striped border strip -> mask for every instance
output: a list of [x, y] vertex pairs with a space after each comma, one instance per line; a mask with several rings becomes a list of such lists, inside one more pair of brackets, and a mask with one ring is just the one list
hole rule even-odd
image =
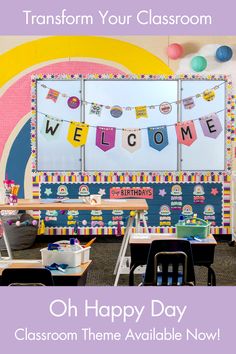
[[[78, 229], [78, 235], [81, 236], [101, 236], [105, 235], [114, 236], [116, 235], [116, 229], [114, 226], [113, 228], [109, 227], [100, 228], [96, 227], [93, 228], [89, 227], [83, 227]], [[72, 228], [64, 227], [66, 228], [60, 227], [56, 228], [50, 227], [46, 227], [45, 231], [47, 235], [52, 236], [66, 236], [75, 235], [74, 233], [74, 229]], [[148, 227], [148, 231], [151, 233], [175, 233], [175, 227], [168, 227], [164, 228], [160, 227]], [[212, 227], [211, 229], [211, 233], [214, 234], [221, 235], [230, 234], [230, 228], [229, 226], [227, 227]], [[123, 226], [121, 229], [122, 235], [124, 235], [125, 229]], [[141, 233], [145, 233], [146, 229], [145, 228], [141, 228]], [[132, 227], [132, 232], [135, 233], [137, 229], [133, 228]]]
[[112, 183], [110, 184], [119, 183], [187, 183], [213, 183], [230, 182], [230, 175], [224, 172], [217, 172], [219, 173], [211, 172], [202, 173], [196, 172], [192, 173], [186, 172], [172, 173], [174, 172], [166, 173], [157, 173], [153, 172], [147, 173], [142, 172], [140, 173], [111, 173], [102, 172], [100, 173], [89, 174], [69, 173], [65, 174], [55, 173], [51, 173], [50, 175], [46, 173], [41, 173], [33, 176], [33, 188], [35, 185], [35, 198], [37, 197], [37, 193], [36, 186], [42, 183], [86, 183], [90, 184], [95, 183]]

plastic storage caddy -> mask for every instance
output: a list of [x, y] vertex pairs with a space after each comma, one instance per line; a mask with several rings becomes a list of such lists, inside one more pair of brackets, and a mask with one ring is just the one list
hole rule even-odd
[[69, 246], [69, 241], [65, 240], [67, 241], [62, 241], [56, 242], [56, 244], [60, 244], [61, 248], [60, 250], [49, 250], [46, 248], [41, 249], [42, 264], [45, 266], [49, 266], [53, 263], [62, 264], [67, 264], [69, 268], [70, 267], [76, 267], [84, 263], [88, 262], [90, 258], [90, 251], [91, 247], [83, 248], [82, 248], [78, 250], [72, 250]]
[[178, 238], [186, 238], [191, 237], [206, 238], [210, 233], [210, 227], [211, 223], [199, 218], [186, 218], [180, 223], [179, 221], [176, 225], [176, 234]]

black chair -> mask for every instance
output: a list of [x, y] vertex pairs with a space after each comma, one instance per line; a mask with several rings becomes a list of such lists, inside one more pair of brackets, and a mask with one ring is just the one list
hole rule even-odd
[[185, 240], [155, 240], [151, 243], [150, 247], [147, 261], [147, 265], [143, 283], [142, 285], [146, 286], [171, 285], [195, 285], [195, 276], [193, 259], [191, 245], [189, 241]]
[[40, 268], [7, 268], [3, 270], [2, 275], [2, 285], [5, 286], [52, 286], [54, 285], [53, 280], [51, 273], [48, 269]]

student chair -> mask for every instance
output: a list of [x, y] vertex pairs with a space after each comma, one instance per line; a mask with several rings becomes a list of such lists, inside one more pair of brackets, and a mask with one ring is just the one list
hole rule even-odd
[[52, 276], [50, 271], [47, 269], [41, 268], [43, 269], [35, 268], [7, 268], [3, 270], [2, 275], [2, 285], [5, 286], [52, 286], [54, 285]]
[[154, 240], [150, 246], [149, 253], [147, 261], [147, 265], [143, 283], [142, 285], [147, 286], [156, 286], [161, 285], [165, 286], [172, 285], [195, 285], [195, 276], [191, 245], [189, 241], [185, 240]]

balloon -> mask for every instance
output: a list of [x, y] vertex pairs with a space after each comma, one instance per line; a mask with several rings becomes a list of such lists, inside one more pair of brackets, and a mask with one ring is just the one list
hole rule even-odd
[[207, 65], [207, 60], [202, 56], [196, 56], [192, 58], [191, 62], [191, 66], [192, 70], [194, 70], [196, 72], [200, 72], [206, 69]]
[[173, 43], [169, 45], [167, 49], [167, 54], [169, 58], [175, 60], [180, 58], [181, 57], [182, 57], [184, 51], [182, 46], [180, 44], [176, 43]]
[[232, 49], [228, 46], [220, 46], [217, 50], [215, 55], [217, 60], [221, 62], [226, 62], [230, 60], [232, 58], [233, 54], [233, 53]]

